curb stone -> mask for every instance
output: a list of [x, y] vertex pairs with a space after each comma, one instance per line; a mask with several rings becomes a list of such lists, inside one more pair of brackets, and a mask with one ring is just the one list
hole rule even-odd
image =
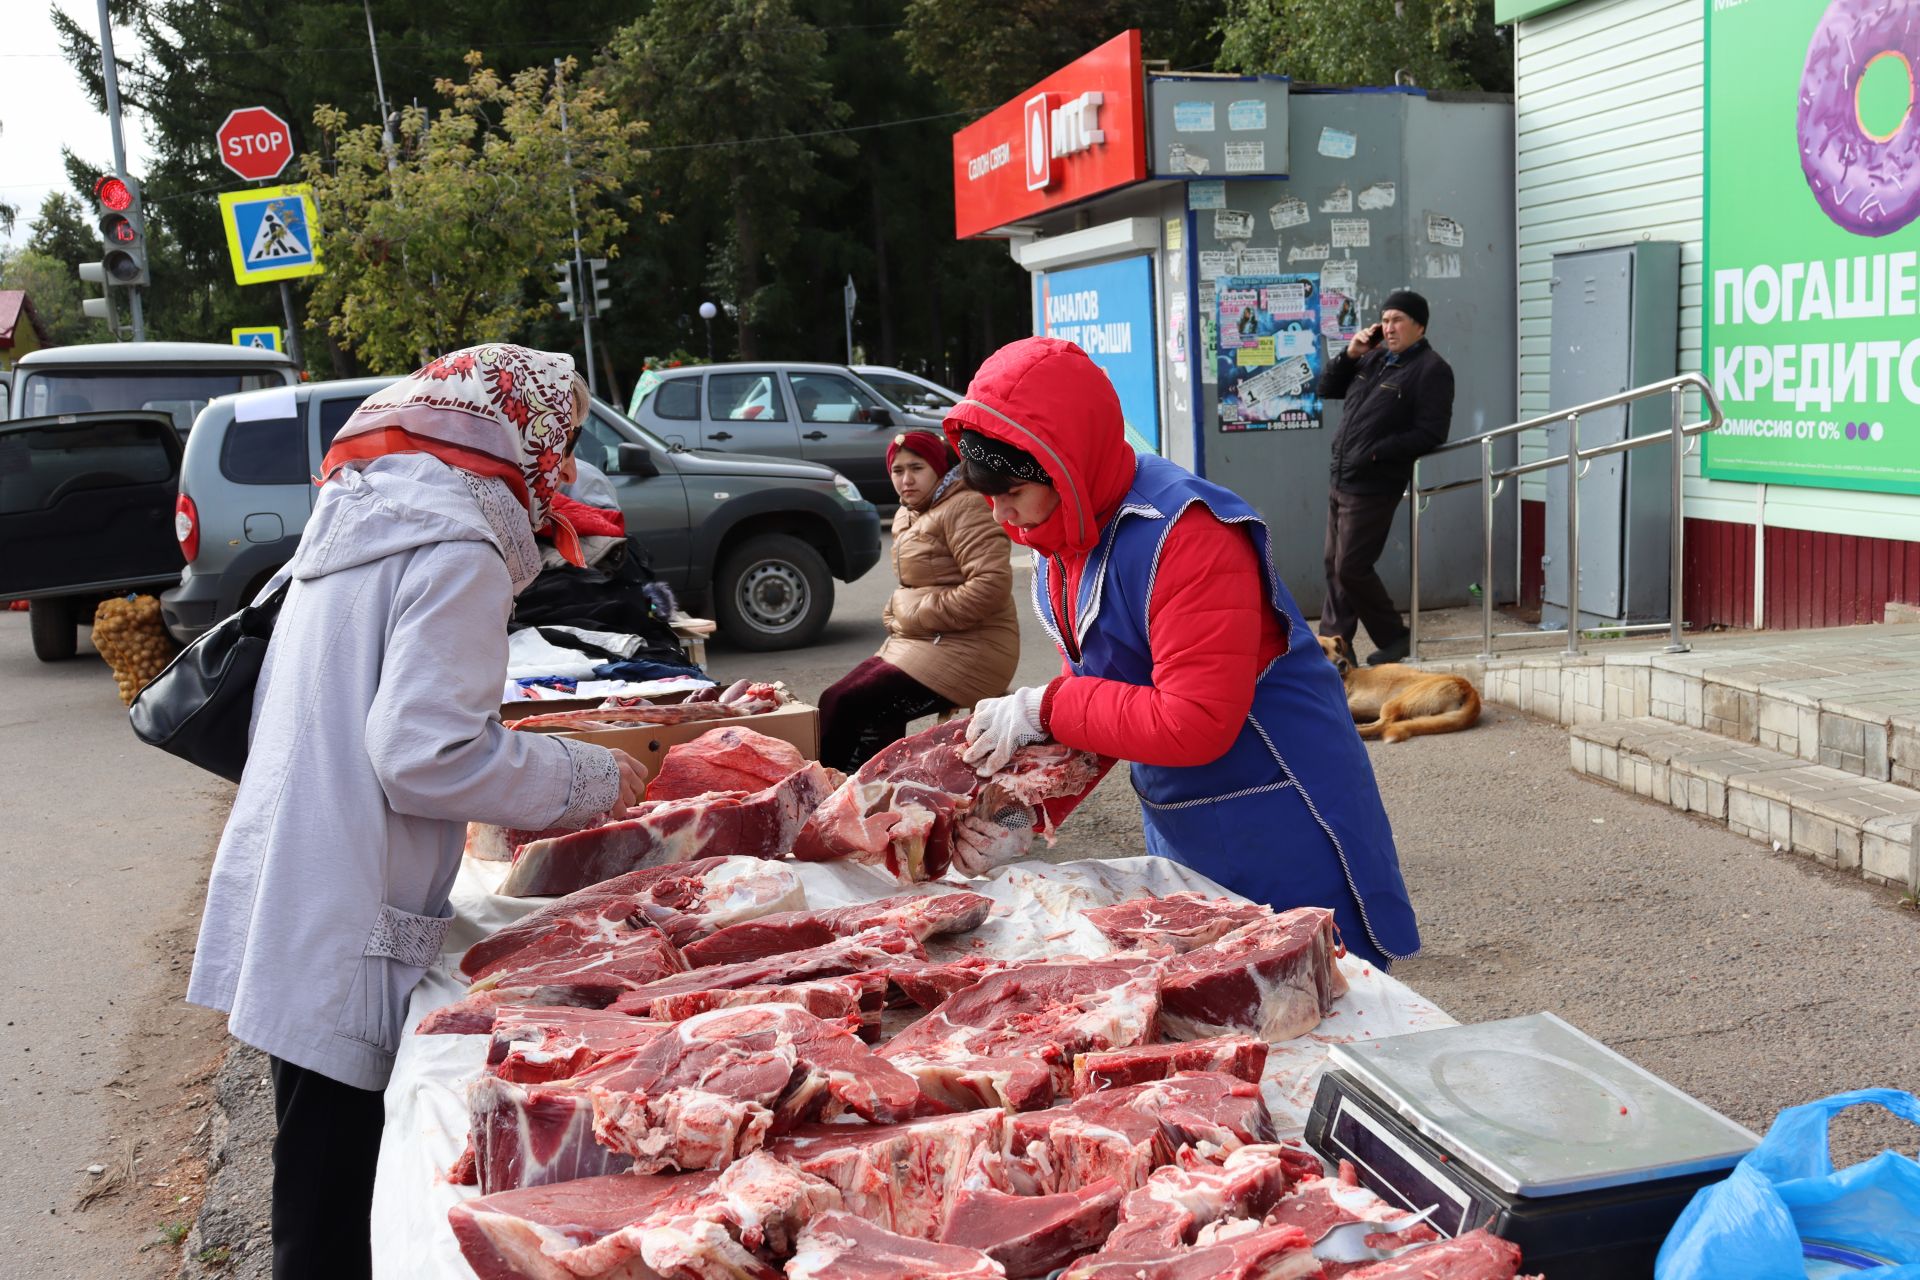
[[[207, 1191], [199, 1214], [182, 1247], [179, 1280], [270, 1280], [272, 1257], [269, 1229], [272, 1179], [271, 1152], [276, 1125], [267, 1055], [247, 1045], [232, 1041], [216, 1076], [214, 1113], [209, 1139]], [[203, 1255], [225, 1248], [225, 1261], [200, 1261]]]

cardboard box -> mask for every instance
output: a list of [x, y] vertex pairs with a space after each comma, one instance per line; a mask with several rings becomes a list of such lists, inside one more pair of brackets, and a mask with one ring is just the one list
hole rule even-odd
[[[575, 739], [626, 751], [647, 766], [650, 774], [657, 773], [660, 761], [670, 747], [693, 739], [714, 728], [738, 725], [793, 744], [807, 760], [817, 759], [819, 746], [819, 712], [815, 706], [793, 701], [773, 711], [749, 716], [666, 725], [641, 725], [598, 731], [566, 731], [538, 728], [527, 732], [559, 733]], [[555, 701], [532, 704], [543, 710], [557, 709], [563, 705]]]

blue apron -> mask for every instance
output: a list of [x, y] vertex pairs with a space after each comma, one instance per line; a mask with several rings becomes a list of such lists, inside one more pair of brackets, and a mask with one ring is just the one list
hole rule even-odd
[[1159, 457], [1141, 456], [1130, 491], [1103, 531], [1081, 576], [1075, 613], [1079, 660], [1074, 660], [1052, 608], [1049, 560], [1036, 554], [1033, 590], [1036, 614], [1076, 673], [1146, 686], [1153, 682], [1147, 610], [1163, 541], [1186, 506], [1199, 501], [1225, 523], [1249, 525], [1267, 573], [1270, 603], [1285, 625], [1289, 649], [1260, 674], [1247, 722], [1226, 754], [1208, 765], [1192, 767], [1131, 766], [1132, 783], [1142, 802], [1147, 852], [1183, 863], [1237, 893], [1280, 909], [1308, 905], [1332, 907], [1348, 951], [1383, 967], [1420, 949], [1418, 932], [1371, 764], [1347, 707], [1343, 685], [1273, 568], [1269, 530], [1256, 512], [1237, 496]]

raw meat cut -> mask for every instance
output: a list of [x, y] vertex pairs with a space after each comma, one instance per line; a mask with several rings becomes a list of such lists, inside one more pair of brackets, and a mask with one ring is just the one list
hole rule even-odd
[[954, 996], [882, 1047], [881, 1054], [914, 1076], [929, 1095], [959, 1110], [992, 1105], [1020, 1111], [1043, 1107], [1071, 1091], [1074, 1055], [1091, 1050], [1119, 1048], [1154, 1041], [1158, 1030], [1157, 978], [1151, 967], [1138, 960], [1080, 961], [1069, 964], [1039, 965], [993, 975]]
[[[985, 1163], [990, 1184], [999, 1190], [1027, 1194], [1075, 1191], [1111, 1177], [1129, 1191], [1143, 1185], [1153, 1170], [1171, 1162], [1181, 1147], [1191, 1145], [1200, 1156], [1217, 1156], [1249, 1144], [1275, 1144], [1278, 1138], [1259, 1086], [1219, 1073], [1185, 1073], [1163, 1081], [1094, 1093], [1064, 1106], [1012, 1117], [1006, 1158]], [[1302, 1168], [1318, 1172], [1322, 1166], [1310, 1153], [1302, 1153]]]
[[449, 1210], [449, 1221], [465, 1256], [482, 1280], [524, 1277], [534, 1280], [624, 1280], [641, 1275], [669, 1280], [722, 1280], [744, 1276], [778, 1277], [778, 1260], [792, 1252], [803, 1222], [840, 1207], [839, 1193], [824, 1182], [756, 1152], [722, 1173], [664, 1177], [629, 1175], [585, 1179], [548, 1188], [519, 1189], [465, 1202]]
[[1010, 1280], [1027, 1280], [1044, 1276], [1095, 1249], [1114, 1230], [1123, 1193], [1116, 1182], [1105, 1180], [1076, 1192], [1050, 1196], [1016, 1196], [990, 1190], [965, 1190], [959, 1195], [949, 1214], [940, 1241], [978, 1249], [1001, 1264]]
[[601, 1010], [552, 1006], [505, 1006], [494, 1011], [487, 1069], [501, 1079], [525, 1084], [566, 1078], [579, 1073], [609, 1054], [636, 1046], [664, 1029], [661, 1022]]
[[793, 1003], [825, 1021], [842, 1021], [870, 1043], [878, 1038], [887, 982], [881, 973], [860, 973], [777, 986], [764, 986], [696, 991], [651, 999], [643, 1016], [649, 1019], [671, 1023], [715, 1009], [767, 1003]]
[[844, 858], [883, 867], [904, 883], [932, 880], [944, 875], [951, 861], [951, 824], [975, 808], [994, 816], [1015, 808], [1029, 811], [1035, 828], [1051, 840], [1051, 823], [1042, 801], [1085, 793], [1100, 777], [1098, 757], [1053, 743], [1020, 748], [1006, 769], [985, 780], [961, 760], [966, 721], [963, 717], [892, 743], [861, 766], [816, 812], [794, 843], [795, 858], [824, 861]]
[[550, 828], [539, 830], [527, 830], [503, 827], [477, 822], [468, 822], [464, 851], [467, 856], [486, 861], [510, 862], [515, 852], [522, 845], [543, 839], [554, 838], [600, 825], [607, 821], [607, 815], [601, 815], [577, 828]]
[[523, 1005], [573, 1006], [594, 1009], [604, 1007], [621, 993], [683, 971], [685, 965], [678, 952], [660, 931], [645, 923], [636, 928], [624, 923], [611, 925], [600, 938], [554, 935], [502, 957], [472, 983], [470, 995], [423, 1018], [417, 1029], [420, 1034], [487, 1033], [500, 1007]]
[[1176, 1162], [1154, 1171], [1144, 1185], [1126, 1195], [1117, 1226], [1101, 1250], [1101, 1256], [1121, 1256], [1138, 1251], [1163, 1251], [1194, 1242], [1202, 1228], [1229, 1218], [1263, 1218], [1286, 1193], [1302, 1167], [1301, 1152], [1290, 1147], [1256, 1144], [1232, 1150], [1216, 1165], [1187, 1148], [1177, 1153]]
[[791, 910], [804, 905], [804, 894], [792, 870], [759, 858], [722, 858], [714, 857], [634, 871], [571, 893], [530, 913], [472, 945], [462, 959], [459, 972], [471, 981], [485, 976], [510, 956], [535, 945], [554, 955], [569, 939], [603, 940], [651, 922], [677, 945], [692, 941], [720, 927], [772, 912]]
[[925, 952], [918, 940], [903, 930], [891, 927], [871, 930], [807, 950], [737, 964], [716, 966], [680, 973], [629, 991], [612, 1004], [615, 1011], [646, 1015], [656, 999], [695, 992], [769, 985], [788, 985], [802, 981], [885, 969], [903, 959], [925, 959]]
[[668, 748], [646, 790], [646, 800], [686, 798], [712, 792], [734, 791], [757, 792], [805, 767], [807, 760], [795, 745], [739, 725], [725, 725], [705, 732], [693, 740]]
[[1516, 1246], [1483, 1230], [1475, 1230], [1450, 1240], [1440, 1241], [1395, 1258], [1347, 1273], [1345, 1280], [1513, 1280], [1521, 1263], [1521, 1250]]
[[984, 922], [993, 904], [991, 899], [967, 891], [900, 896], [840, 908], [779, 913], [732, 925], [691, 944], [683, 951], [691, 968], [746, 961], [816, 946], [875, 927], [896, 926], [923, 940], [933, 936], [970, 931]]
[[942, 1280], [1005, 1280], [1005, 1269], [978, 1250], [922, 1240], [893, 1233], [846, 1212], [829, 1212], [809, 1222], [800, 1234], [798, 1249], [784, 1271], [788, 1280]]
[[1144, 1248], [1121, 1254], [1101, 1253], [1077, 1262], [1064, 1273], [1063, 1280], [1318, 1280], [1322, 1271], [1311, 1250], [1311, 1242], [1296, 1227], [1274, 1226], [1235, 1234], [1207, 1245], [1180, 1245], [1157, 1249]]
[[[1301, 1182], [1265, 1216], [1266, 1223], [1295, 1225], [1316, 1242], [1335, 1226], [1356, 1222], [1392, 1222], [1408, 1216], [1405, 1211], [1383, 1200], [1354, 1179], [1352, 1166], [1343, 1161], [1337, 1177], [1314, 1177]], [[1366, 1243], [1375, 1248], [1392, 1248], [1440, 1238], [1438, 1232], [1423, 1222], [1398, 1233], [1368, 1235]], [[1361, 1264], [1322, 1263], [1329, 1280], [1360, 1270]]]
[[897, 962], [886, 970], [889, 981], [908, 1000], [924, 1009], [933, 1009], [958, 992], [976, 985], [986, 977], [1016, 969], [1038, 965], [1062, 963], [1062, 957], [1045, 957], [1016, 961], [1005, 961], [982, 955], [965, 955], [954, 960], [938, 962], [927, 960]]
[[721, 854], [740, 854], [774, 859], [787, 853], [808, 816], [833, 792], [833, 784], [822, 766], [813, 763], [759, 792], [740, 794], [722, 793], [640, 804], [627, 819], [522, 847], [500, 892], [519, 897], [566, 894], [637, 869]]
[[1255, 1083], [1261, 1079], [1268, 1052], [1267, 1043], [1249, 1036], [1225, 1036], [1183, 1043], [1141, 1046], [1080, 1054], [1074, 1061], [1071, 1095], [1077, 1099], [1090, 1092], [1159, 1080], [1182, 1071], [1218, 1071]]
[[645, 724], [668, 725], [743, 717], [776, 710], [789, 699], [783, 688], [769, 684], [753, 684], [736, 693], [732, 688], [716, 700], [700, 701], [691, 698], [675, 703], [658, 704], [641, 699], [610, 698], [597, 708], [533, 715], [510, 722], [509, 728], [525, 731], [598, 731]]
[[1177, 954], [1214, 941], [1245, 924], [1273, 917], [1273, 911], [1262, 904], [1207, 897], [1199, 893], [1182, 891], [1159, 898], [1147, 897], [1084, 911], [1084, 918], [1121, 949], [1139, 946], [1166, 948]]
[[766, 1152], [832, 1184], [841, 1194], [847, 1210], [892, 1231], [922, 1239], [937, 1239], [977, 1160], [1004, 1148], [1008, 1132], [1005, 1112], [982, 1110], [884, 1125], [817, 1124], [804, 1126], [769, 1142]]
[[763, 1146], [767, 1137], [823, 1115], [850, 1112], [868, 1121], [895, 1122], [913, 1115], [924, 1103], [913, 1080], [873, 1054], [847, 1028], [826, 1023], [794, 1005], [767, 1004], [700, 1014], [623, 1051], [607, 1055], [573, 1078], [525, 1087], [483, 1076], [468, 1093], [480, 1183], [489, 1192], [546, 1178], [558, 1167], [582, 1167], [587, 1174], [614, 1170], [590, 1167], [609, 1163], [605, 1155], [584, 1150], [583, 1139], [632, 1159], [639, 1170], [721, 1168]]
[[1162, 1017], [1169, 1037], [1191, 1039], [1245, 1032], [1271, 1043], [1292, 1039], [1312, 1029], [1348, 989], [1335, 961], [1338, 942], [1331, 909], [1304, 906], [1243, 926], [1214, 941], [1161, 962]]

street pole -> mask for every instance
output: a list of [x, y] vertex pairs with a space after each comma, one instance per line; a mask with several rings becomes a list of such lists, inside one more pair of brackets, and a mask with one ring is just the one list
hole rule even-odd
[[[100, 26], [104, 86], [116, 175], [124, 182], [127, 176], [116, 68], [107, 0], [98, 0], [98, 15]], [[142, 296], [137, 286], [127, 288], [134, 341], [145, 341], [145, 327]], [[134, 229], [143, 239], [147, 233], [144, 224]]]
[[585, 269], [580, 237], [577, 198], [571, 167], [570, 146], [563, 76], [564, 61], [556, 56], [554, 63], [556, 73], [555, 88], [559, 100], [563, 147], [563, 159], [568, 175], [569, 199], [572, 220], [573, 262], [576, 304], [582, 324], [589, 386], [595, 396], [600, 396], [598, 371], [595, 365], [592, 329], [594, 306], [591, 281]]
[[391, 115], [385, 91], [374, 26], [370, 9], [370, 0], [363, 0], [363, 13], [365, 17], [376, 83], [376, 90], [381, 116], [383, 149], [390, 176], [395, 168], [395, 143], [391, 126]]
[[299, 369], [304, 372], [305, 366], [299, 326], [296, 319], [292, 292], [288, 282], [283, 280], [279, 282], [279, 291], [284, 313], [287, 339], [287, 353]]

